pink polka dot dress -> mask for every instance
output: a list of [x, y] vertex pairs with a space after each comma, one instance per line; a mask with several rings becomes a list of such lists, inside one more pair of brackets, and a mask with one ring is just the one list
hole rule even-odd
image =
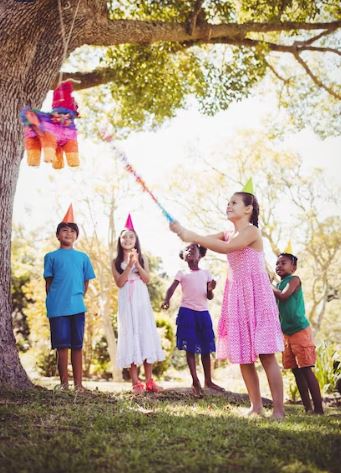
[[218, 326], [218, 340], [217, 355], [218, 359], [227, 359], [233, 363], [244, 364], [253, 363], [259, 354], [270, 354], [284, 350], [283, 337], [280, 326], [278, 309], [265, 266], [264, 253], [248, 247], [241, 250], [233, 251], [227, 255], [229, 265], [231, 270], [226, 282], [221, 315]]

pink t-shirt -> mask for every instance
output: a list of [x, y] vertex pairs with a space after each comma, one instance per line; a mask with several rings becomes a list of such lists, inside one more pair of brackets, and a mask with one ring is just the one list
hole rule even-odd
[[207, 283], [212, 280], [211, 274], [206, 270], [199, 269], [199, 270], [178, 271], [175, 278], [181, 284], [182, 292], [182, 296], [181, 307], [186, 307], [198, 311], [204, 311], [208, 310], [207, 289]]

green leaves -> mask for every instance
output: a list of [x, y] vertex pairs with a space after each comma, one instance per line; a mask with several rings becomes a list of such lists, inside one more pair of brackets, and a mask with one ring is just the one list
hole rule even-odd
[[178, 43], [157, 43], [149, 46], [131, 45], [124, 45], [110, 48], [102, 62], [103, 66], [113, 68], [115, 72], [115, 82], [109, 84], [107, 91], [113, 100], [109, 114], [107, 108], [108, 94], [93, 101], [88, 97], [87, 104], [94, 113], [106, 115], [100, 119], [96, 122], [105, 120], [110, 123], [117, 132], [123, 134], [129, 129], [154, 128], [175, 115], [178, 109], [185, 107], [187, 99], [194, 96], [198, 101], [203, 112], [212, 115], [220, 110], [226, 110], [232, 102], [241, 100], [250, 94], [253, 86], [263, 77], [266, 71], [266, 66], [263, 48], [251, 50], [245, 48], [207, 47], [206, 51], [197, 47], [189, 49]]
[[[119, 1], [112, 0], [109, 4], [110, 14], [112, 19], [130, 19], [149, 20], [170, 21], [185, 22], [193, 12], [195, 5], [195, 0], [141, 0], [133, 1], [129, 0]], [[234, 16], [235, 6], [233, 0], [211, 0], [204, 2], [203, 9], [206, 21], [231, 21]]]
[[201, 96], [204, 92], [204, 78], [198, 58], [191, 52], [181, 45], [172, 43], [159, 43], [149, 46], [126, 45], [110, 48], [103, 61], [104, 66], [115, 68], [116, 81], [108, 86], [113, 100], [113, 109], [108, 119], [116, 130], [121, 130], [126, 128], [138, 129], [144, 126], [151, 128], [159, 125], [166, 119], [173, 117], [178, 109], [184, 106], [186, 97], [192, 94]]
[[241, 100], [250, 95], [253, 86], [265, 75], [266, 69], [266, 64], [262, 51], [253, 50], [249, 50], [245, 48], [233, 48], [230, 60], [225, 61], [229, 51], [225, 49], [219, 53], [213, 52], [211, 59], [204, 61], [206, 87], [205, 94], [200, 101], [202, 111], [207, 114], [212, 115], [216, 113], [220, 110], [226, 110], [232, 102]]

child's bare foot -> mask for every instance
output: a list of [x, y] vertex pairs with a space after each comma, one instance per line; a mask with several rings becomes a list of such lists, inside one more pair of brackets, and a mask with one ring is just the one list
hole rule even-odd
[[246, 416], [249, 417], [264, 417], [265, 415], [265, 413], [263, 407], [259, 408], [256, 408], [252, 407], [247, 411]]
[[211, 381], [212, 382], [205, 383], [205, 387], [209, 389], [215, 390], [219, 392], [225, 392], [225, 389], [222, 387], [216, 384]]
[[285, 416], [284, 410], [274, 410], [271, 416], [271, 419], [276, 421], [280, 421], [284, 420]]
[[197, 396], [202, 396], [203, 394], [203, 390], [200, 384], [201, 383], [193, 383], [192, 388], [192, 393]]
[[81, 384], [79, 385], [75, 385], [74, 387], [74, 391], [78, 393], [82, 393], [90, 391], [88, 390]]

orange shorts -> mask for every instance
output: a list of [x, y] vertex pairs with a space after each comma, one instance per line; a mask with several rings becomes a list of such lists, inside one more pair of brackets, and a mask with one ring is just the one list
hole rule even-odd
[[282, 356], [283, 367], [287, 369], [309, 367], [314, 366], [316, 359], [316, 352], [314, 342], [312, 336], [312, 331], [310, 326], [291, 335], [284, 335], [284, 343], [285, 347]]

